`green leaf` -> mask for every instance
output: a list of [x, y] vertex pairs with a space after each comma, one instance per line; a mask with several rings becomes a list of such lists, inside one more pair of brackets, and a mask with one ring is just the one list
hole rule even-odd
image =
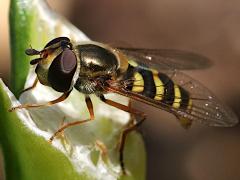
[[24, 52], [27, 46], [29, 46], [30, 38], [30, 33], [32, 22], [33, 16], [31, 16], [31, 12], [30, 7], [23, 3], [23, 1], [13, 0], [11, 0], [10, 7], [10, 12], [9, 16], [10, 20], [10, 30], [11, 52], [12, 61], [11, 72], [11, 90], [18, 96], [20, 92], [23, 88], [25, 83], [28, 72], [29, 66], [29, 57], [25, 56]]
[[[1, 126], [0, 135], [0, 139], [3, 151], [5, 162], [6, 176], [7, 180], [33, 180], [31, 179], [38, 180], [69, 179], [77, 180], [82, 179], [90, 179], [86, 175], [77, 173], [73, 166], [70, 162], [68, 158], [61, 152], [48, 143], [43, 137], [38, 136], [25, 126], [17, 113], [9, 113], [8, 110], [12, 103], [9, 96], [11, 96], [9, 91], [2, 81], [0, 81], [0, 122]], [[24, 114], [21, 115], [25, 116]]]

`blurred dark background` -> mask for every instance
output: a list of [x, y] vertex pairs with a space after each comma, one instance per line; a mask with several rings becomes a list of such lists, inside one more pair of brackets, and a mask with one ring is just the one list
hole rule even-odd
[[[192, 51], [206, 56], [213, 60], [215, 65], [209, 69], [189, 72], [189, 74], [203, 83], [223, 101], [227, 104], [240, 116], [240, 32], [240, 2], [232, 0], [228, 1], [220, 0], [204, 0], [200, 1], [184, 0], [130, 0], [113, 1], [109, 0], [70, 0], [66, 1], [56, 0], [49, 0], [51, 7], [68, 18], [76, 26], [89, 36], [92, 40], [135, 47], [156, 48], [168, 48]], [[240, 130], [239, 126], [232, 128], [216, 128], [208, 127], [196, 124], [189, 130], [183, 130], [173, 116], [154, 108], [142, 104], [134, 103], [136, 108], [145, 109], [149, 119], [143, 124], [142, 133], [145, 140], [148, 157], [147, 179], [154, 180], [170, 180], [174, 179], [185, 180], [236, 180], [240, 179]], [[0, 51], [1, 55], [0, 66], [0, 75], [7, 83], [9, 75], [9, 40], [7, 18], [7, 13], [9, 0], [5, 1], [1, 1], [1, 12], [0, 21], [3, 26], [0, 31], [1, 35]]]

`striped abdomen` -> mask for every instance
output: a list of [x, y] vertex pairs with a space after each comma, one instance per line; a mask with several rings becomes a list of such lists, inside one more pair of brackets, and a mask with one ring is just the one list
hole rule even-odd
[[177, 108], [190, 109], [191, 107], [191, 101], [189, 93], [182, 87], [174, 83], [169, 76], [163, 73], [151, 69], [143, 68], [139, 66], [133, 62], [130, 61], [131, 64], [129, 64], [128, 68], [124, 77], [124, 79], [129, 81], [127, 88], [129, 90], [133, 92], [141, 94], [149, 98], [153, 99], [157, 101], [160, 101], [167, 105]]

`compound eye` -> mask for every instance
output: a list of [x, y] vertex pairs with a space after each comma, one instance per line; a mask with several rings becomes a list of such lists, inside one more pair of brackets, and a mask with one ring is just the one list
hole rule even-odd
[[50, 41], [45, 45], [44, 49], [54, 44], [56, 44], [62, 41], [70, 42], [70, 39], [67, 37], [58, 37]]
[[56, 57], [53, 61], [49, 68], [48, 75], [48, 80], [52, 88], [59, 92], [65, 92], [69, 90], [71, 88], [72, 82], [73, 77], [76, 70], [77, 64], [77, 60], [76, 56], [73, 51], [70, 50], [70, 49], [66, 49]]

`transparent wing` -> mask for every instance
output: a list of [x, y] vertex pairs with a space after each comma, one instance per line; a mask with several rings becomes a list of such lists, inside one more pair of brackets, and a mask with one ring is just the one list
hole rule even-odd
[[134, 61], [144, 66], [154, 67], [160, 70], [177, 69], [182, 70], [199, 69], [203, 69], [208, 67], [212, 65], [212, 62], [207, 58], [201, 55], [200, 55], [190, 52], [180, 50], [166, 49], [147, 49], [127, 48], [116, 48], [119, 50], [129, 58], [129, 59]]
[[[181, 72], [175, 72], [172, 76], [172, 80], [177, 84], [182, 87], [190, 93], [190, 97], [192, 101], [192, 106], [191, 110], [177, 109], [171, 108], [171, 110], [179, 115], [179, 116], [187, 118], [191, 120], [198, 121], [205, 124], [212, 126], [222, 126], [224, 127], [236, 125], [238, 123], [238, 119], [236, 115], [234, 114], [230, 108], [225, 105], [211, 92], [206, 87], [196, 80], [195, 80], [189, 76]], [[171, 76], [172, 72], [164, 72], [170, 76]]]
[[[199, 82], [193, 79], [187, 75], [181, 72], [175, 71], [161, 71], [169, 76], [174, 83], [180, 86], [185, 89], [189, 93], [192, 103], [191, 109], [181, 108], [175, 108], [167, 103], [149, 98], [139, 93], [135, 93], [125, 88], [124, 85], [120, 85], [123, 83], [110, 83], [110, 90], [120, 94], [145, 103], [167, 111], [171, 112], [179, 118], [184, 118], [191, 121], [197, 121], [204, 124], [211, 126], [219, 126], [224, 127], [233, 126], [238, 123], [238, 119], [236, 115], [229, 108], [219, 101], [213, 93], [212, 93], [204, 86]], [[159, 94], [159, 96], [164, 96], [163, 94]], [[172, 96], [176, 96], [173, 93]]]

